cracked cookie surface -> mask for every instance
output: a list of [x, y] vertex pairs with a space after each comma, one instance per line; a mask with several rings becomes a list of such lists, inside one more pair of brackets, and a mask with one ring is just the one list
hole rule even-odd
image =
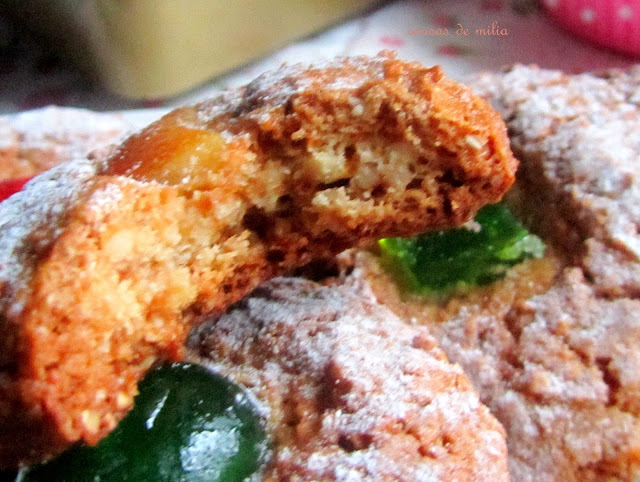
[[640, 301], [638, 297], [638, 220], [640, 166], [637, 161], [640, 150], [637, 133], [639, 128], [640, 70], [569, 76], [557, 71], [518, 66], [502, 73], [484, 73], [471, 84], [495, 106], [506, 120], [514, 151], [521, 162], [515, 189], [507, 197], [511, 206], [548, 244], [547, 256], [515, 267], [505, 279], [441, 305], [403, 298], [372, 258], [363, 254], [357, 256], [355, 275], [369, 279], [378, 299], [408, 320], [425, 324], [450, 359], [461, 364], [483, 400], [506, 429], [511, 477], [516, 481], [635, 480], [640, 473], [640, 356], [637, 349], [640, 338]]
[[298, 278], [277, 278], [264, 284], [218, 319], [207, 321], [190, 340], [194, 361], [207, 364], [248, 389], [264, 407], [273, 454], [263, 475], [265, 480], [446, 480], [509, 481], [503, 429], [482, 404], [460, 367], [449, 362], [425, 327], [409, 326], [385, 307], [377, 303], [366, 287], [338, 283], [326, 286]]

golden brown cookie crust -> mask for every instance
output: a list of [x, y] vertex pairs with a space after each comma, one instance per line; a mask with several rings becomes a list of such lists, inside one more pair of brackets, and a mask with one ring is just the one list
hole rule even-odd
[[[467, 220], [482, 205], [499, 200], [514, 180], [515, 166], [501, 118], [468, 89], [444, 77], [438, 68], [429, 69], [385, 55], [374, 58], [341, 59], [321, 68], [286, 67], [208, 102], [177, 110], [126, 141], [106, 162], [85, 161], [51, 171], [0, 206], [0, 332], [5, 333], [3, 371], [0, 386], [0, 427], [0, 450], [4, 466], [48, 454], [77, 439], [94, 443], [111, 430], [131, 406], [138, 381], [154, 361], [182, 358], [184, 338], [201, 314], [222, 310], [267, 279], [313, 260], [377, 238], [457, 225]], [[16, 444], [16, 431], [25, 422], [34, 428]], [[53, 203], [50, 207], [38, 205], [40, 199]]]

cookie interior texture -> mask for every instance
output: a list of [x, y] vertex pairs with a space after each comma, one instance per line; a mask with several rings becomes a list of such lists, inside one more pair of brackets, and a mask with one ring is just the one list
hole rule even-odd
[[440, 71], [382, 56], [375, 58], [344, 59], [318, 68], [288, 67], [211, 101], [175, 111], [126, 141], [112, 156], [64, 165], [31, 182], [25, 190], [0, 206], [0, 283], [0, 330], [4, 335], [0, 404], [0, 447], [4, 466], [54, 453], [77, 439], [95, 443], [112, 429], [132, 405], [138, 380], [155, 361], [182, 359], [186, 335], [204, 314], [221, 311], [270, 277], [380, 237], [413, 233], [462, 224], [482, 205], [499, 200], [514, 180], [515, 165], [501, 118], [468, 89], [444, 77]]

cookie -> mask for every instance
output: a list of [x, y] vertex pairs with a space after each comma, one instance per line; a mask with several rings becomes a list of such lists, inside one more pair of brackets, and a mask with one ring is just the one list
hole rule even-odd
[[191, 337], [192, 359], [210, 366], [250, 391], [264, 408], [272, 453], [263, 474], [263, 480], [509, 480], [506, 446], [502, 427], [481, 403], [471, 384], [458, 365], [450, 364], [425, 327], [410, 326], [377, 302], [366, 288], [343, 284], [325, 286], [299, 278], [278, 278], [264, 284], [218, 319], [209, 320]]
[[640, 69], [594, 74], [569, 75], [533, 67], [516, 66], [504, 72], [479, 75], [471, 84], [497, 108], [507, 123], [514, 152], [521, 162], [515, 189], [507, 196], [510, 207], [548, 244], [545, 258], [528, 261], [512, 269], [505, 279], [442, 303], [406, 299], [374, 258], [363, 253], [356, 256], [354, 276], [369, 281], [379, 300], [406, 320], [427, 326], [451, 361], [460, 363], [482, 399], [506, 429], [511, 478], [516, 481], [543, 480], [636, 480], [640, 474], [640, 357], [637, 348], [640, 338], [640, 306], [638, 291], [640, 195], [638, 190], [640, 145], [639, 139]]
[[438, 68], [430, 69], [383, 55], [375, 58], [340, 59], [321, 67], [287, 66], [207, 102], [174, 111], [127, 140], [106, 159], [98, 156], [61, 165], [28, 182], [24, 190], [0, 204], [0, 331], [2, 340], [0, 370], [0, 465], [7, 466], [52, 454], [79, 440], [94, 444], [110, 431], [132, 406], [138, 381], [155, 361], [182, 359], [186, 336], [205, 314], [222, 311], [270, 277], [384, 236], [405, 235], [464, 223], [481, 205], [498, 200], [513, 182], [516, 166], [502, 121], [491, 107], [467, 88], [446, 78]]
[[99, 113], [83, 109], [48, 107], [9, 116], [0, 117], [0, 180], [32, 177], [70, 159], [85, 157], [91, 151], [97, 156], [108, 154], [110, 146], [122, 141], [125, 136], [142, 127], [137, 120], [133, 121], [119, 114], [113, 113]]

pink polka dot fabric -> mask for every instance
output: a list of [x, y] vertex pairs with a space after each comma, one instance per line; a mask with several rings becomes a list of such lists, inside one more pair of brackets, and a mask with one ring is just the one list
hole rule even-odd
[[590, 41], [633, 56], [640, 56], [640, 0], [543, 0], [544, 5], [549, 14], [568, 30]]

